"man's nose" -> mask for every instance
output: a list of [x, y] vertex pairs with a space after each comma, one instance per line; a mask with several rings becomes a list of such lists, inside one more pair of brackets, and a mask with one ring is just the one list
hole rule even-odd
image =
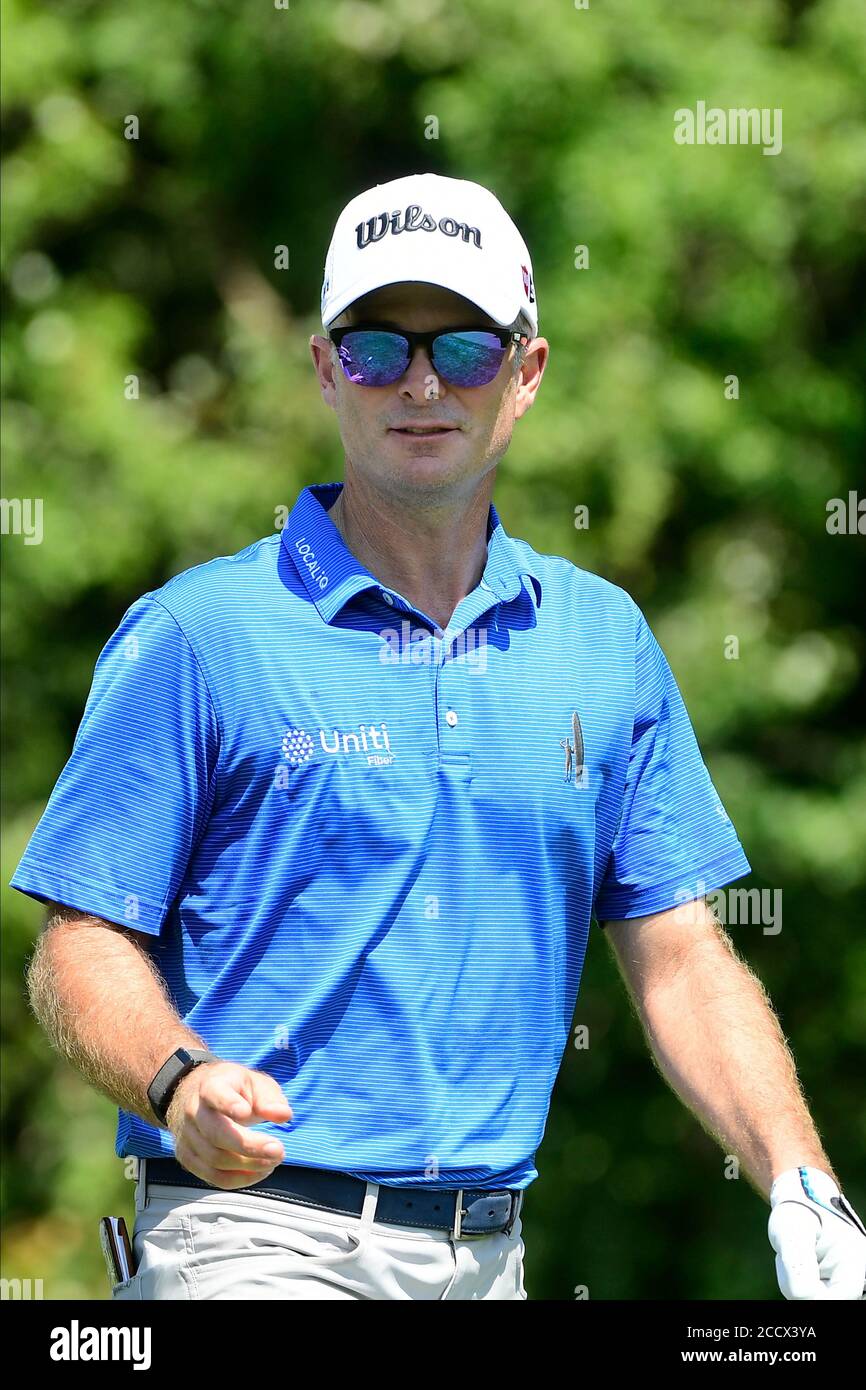
[[398, 384], [399, 393], [404, 397], [412, 400], [439, 399], [445, 394], [444, 385], [434, 368], [426, 349], [419, 344], [415, 350], [406, 371]]

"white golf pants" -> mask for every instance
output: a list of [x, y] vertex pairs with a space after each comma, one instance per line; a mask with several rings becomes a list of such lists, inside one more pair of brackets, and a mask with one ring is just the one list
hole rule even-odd
[[131, 1279], [114, 1287], [112, 1298], [137, 1300], [262, 1299], [336, 1300], [436, 1300], [527, 1299], [523, 1279], [524, 1248], [519, 1214], [509, 1235], [500, 1233], [455, 1239], [448, 1231], [398, 1226], [372, 1220], [379, 1186], [368, 1182], [363, 1213], [358, 1216], [321, 1211], [268, 1196], [161, 1185], [150, 1187], [145, 1201], [143, 1180], [147, 1159], [140, 1159], [132, 1249], [139, 1266]]

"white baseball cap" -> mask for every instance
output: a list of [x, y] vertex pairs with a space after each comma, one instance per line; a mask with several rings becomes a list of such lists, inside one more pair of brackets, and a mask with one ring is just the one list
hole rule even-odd
[[372, 187], [353, 198], [338, 217], [326, 258], [321, 298], [322, 325], [326, 329], [355, 299], [383, 286], [407, 280], [440, 285], [473, 302], [501, 326], [511, 326], [522, 309], [537, 336], [538, 318], [531, 261], [525, 242], [511, 218], [491, 191], [476, 183], [431, 173], [411, 175]]

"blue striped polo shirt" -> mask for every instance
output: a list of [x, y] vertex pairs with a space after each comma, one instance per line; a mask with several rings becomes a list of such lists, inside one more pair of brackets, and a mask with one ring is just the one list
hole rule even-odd
[[[457, 606], [446, 629], [378, 580], [351, 554], [328, 514], [342, 483], [303, 488], [281, 531], [179, 574], [133, 603], [102, 651], [70, 755], [11, 882], [15, 888], [130, 927], [145, 937], [178, 1012], [215, 1053], [275, 1077], [295, 1113], [289, 1124], [260, 1124], [283, 1142], [287, 1163], [326, 1168], [391, 1185], [526, 1187], [537, 1175], [534, 1161], [571, 1026], [591, 922], [633, 917], [676, 906], [748, 873], [750, 867], [707, 772], [670, 667], [638, 607], [622, 588], [507, 535], [491, 505], [484, 576]], [[172, 1134], [120, 1110], [117, 1155], [172, 1154]]]

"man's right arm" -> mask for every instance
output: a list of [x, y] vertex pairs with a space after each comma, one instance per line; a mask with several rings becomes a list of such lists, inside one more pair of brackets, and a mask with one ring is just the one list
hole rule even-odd
[[[162, 977], [134, 931], [52, 901], [47, 905], [46, 920], [26, 973], [31, 1007], [54, 1047], [96, 1088], [123, 1109], [154, 1125], [158, 1124], [147, 1097], [147, 1088], [164, 1062], [179, 1046], [207, 1049], [207, 1044], [181, 1020], [169, 997]], [[175, 1136], [175, 1152], [182, 1165], [216, 1186], [230, 1188], [263, 1178], [284, 1155], [280, 1143], [235, 1121], [287, 1121], [293, 1115], [277, 1083], [268, 1075], [227, 1061], [198, 1066], [181, 1080], [168, 1109], [168, 1127]]]
[[203, 1040], [183, 1023], [169, 999], [164, 983], [135, 931], [51, 901], [47, 906], [45, 923], [28, 968], [27, 981], [32, 1009], [53, 1045], [91, 1084], [121, 1107], [152, 1125], [158, 1123], [147, 1098], [147, 1089], [160, 1067], [177, 1047], [207, 1048]]

